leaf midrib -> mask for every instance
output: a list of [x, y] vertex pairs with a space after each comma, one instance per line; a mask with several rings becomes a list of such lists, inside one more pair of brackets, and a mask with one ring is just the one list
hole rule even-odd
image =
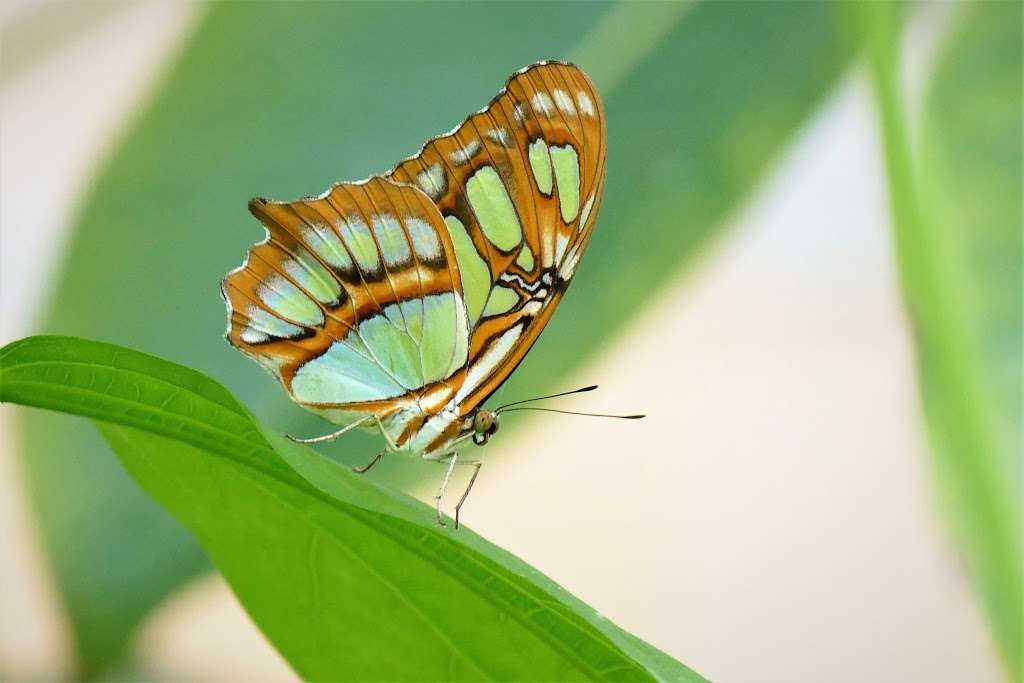
[[[231, 403], [239, 409], [233, 411], [232, 407], [198, 393], [194, 390], [180, 385], [153, 374], [147, 373], [134, 369], [119, 367], [113, 364], [107, 364], [77, 360], [62, 360], [58, 361], [48, 360], [18, 361], [14, 364], [3, 367], [3, 362], [9, 353], [2, 353], [0, 357], [0, 380], [8, 372], [18, 369], [40, 366], [78, 366], [101, 369], [140, 376], [166, 386], [185, 391], [195, 396], [204, 402], [211, 404], [239, 416], [248, 417], [245, 411], [224, 387], [218, 385], [208, 378], [200, 374], [197, 378], [210, 384], [228, 397], [232, 399]], [[162, 360], [155, 357], [150, 357], [155, 361]]]

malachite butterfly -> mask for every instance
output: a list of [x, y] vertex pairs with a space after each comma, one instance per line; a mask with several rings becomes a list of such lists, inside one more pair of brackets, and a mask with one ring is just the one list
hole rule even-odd
[[450, 133], [432, 139], [417, 153], [386, 173], [363, 181], [338, 183], [319, 196], [285, 203], [253, 198], [248, 209], [266, 226], [267, 238], [250, 249], [243, 265], [229, 274], [221, 285], [229, 316], [227, 341], [275, 375], [295, 402], [344, 428], [315, 442], [334, 438], [353, 426], [380, 431], [388, 443], [387, 450], [448, 462], [448, 476], [456, 462], [479, 466], [479, 461], [459, 461], [457, 451], [471, 440], [482, 446], [498, 427], [498, 414], [480, 407], [510, 375], [540, 335], [570, 283], [591, 236], [602, 197], [605, 175], [607, 138], [603, 106], [591, 80], [576, 65], [544, 61], [516, 72], [486, 108], [472, 115]]

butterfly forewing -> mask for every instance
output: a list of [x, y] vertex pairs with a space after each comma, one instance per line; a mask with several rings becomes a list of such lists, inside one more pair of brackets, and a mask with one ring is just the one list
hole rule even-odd
[[419, 186], [433, 199], [450, 230], [456, 248], [472, 332], [467, 375], [457, 395], [460, 414], [468, 414], [504, 381], [535, 341], [571, 279], [592, 229], [604, 183], [606, 136], [603, 108], [593, 85], [581, 70], [569, 64], [543, 63], [518, 72], [487, 108], [473, 115], [451, 133], [429, 141], [418, 155], [400, 163], [389, 177]]

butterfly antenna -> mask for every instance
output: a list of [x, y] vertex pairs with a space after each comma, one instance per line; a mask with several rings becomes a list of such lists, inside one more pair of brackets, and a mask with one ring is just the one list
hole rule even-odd
[[536, 401], [549, 399], [564, 396], [592, 391], [598, 388], [598, 385], [592, 385], [566, 392], [557, 393], [552, 395], [538, 397], [517, 401], [502, 405], [494, 410], [496, 414], [507, 408], [525, 403]]
[[518, 408], [510, 408], [506, 410], [510, 412], [512, 411], [531, 410], [556, 413], [570, 415], [586, 416], [621, 419], [641, 419], [645, 417], [645, 414], [623, 415], [603, 414], [580, 412], [546, 408], [534, 407], [522, 407]]

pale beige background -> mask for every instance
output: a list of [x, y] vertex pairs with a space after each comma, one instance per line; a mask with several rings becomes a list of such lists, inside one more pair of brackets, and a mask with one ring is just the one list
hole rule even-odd
[[[717, 681], [998, 681], [1002, 676], [964, 574], [938, 518], [915, 386], [912, 345], [898, 290], [890, 246], [884, 177], [865, 75], [855, 70], [797, 139], [748, 205], [729, 219], [733, 229], [649, 308], [640, 322], [567, 385], [600, 382], [603, 390], [573, 399], [572, 408], [648, 412], [647, 421], [635, 423], [544, 416], [529, 433], [495, 439], [466, 515], [477, 530], [540, 568], [613, 620]], [[69, 213], [91, 173], [197, 15], [196, 5], [139, 3], [79, 14], [80, 22], [22, 60], [0, 69], [0, 315], [3, 343], [28, 333], [61, 245]], [[15, 446], [5, 432], [0, 439], [0, 679], [57, 678], [67, 670], [68, 634], [21, 495]], [[218, 578], [196, 582], [157, 611], [137, 643], [147, 675], [161, 680], [288, 680], [294, 676], [259, 636]], [[949, 11], [927, 5], [916, 17], [907, 43], [907, 85], [918, 94], [936, 42], [948, 25]], [[5, 37], [32, 40], [31, 4], [5, 3], [0, 18]], [[53, 82], [75, 111], [53, 107]], [[106, 83], [102, 96], [86, 85], [90, 75]]]

